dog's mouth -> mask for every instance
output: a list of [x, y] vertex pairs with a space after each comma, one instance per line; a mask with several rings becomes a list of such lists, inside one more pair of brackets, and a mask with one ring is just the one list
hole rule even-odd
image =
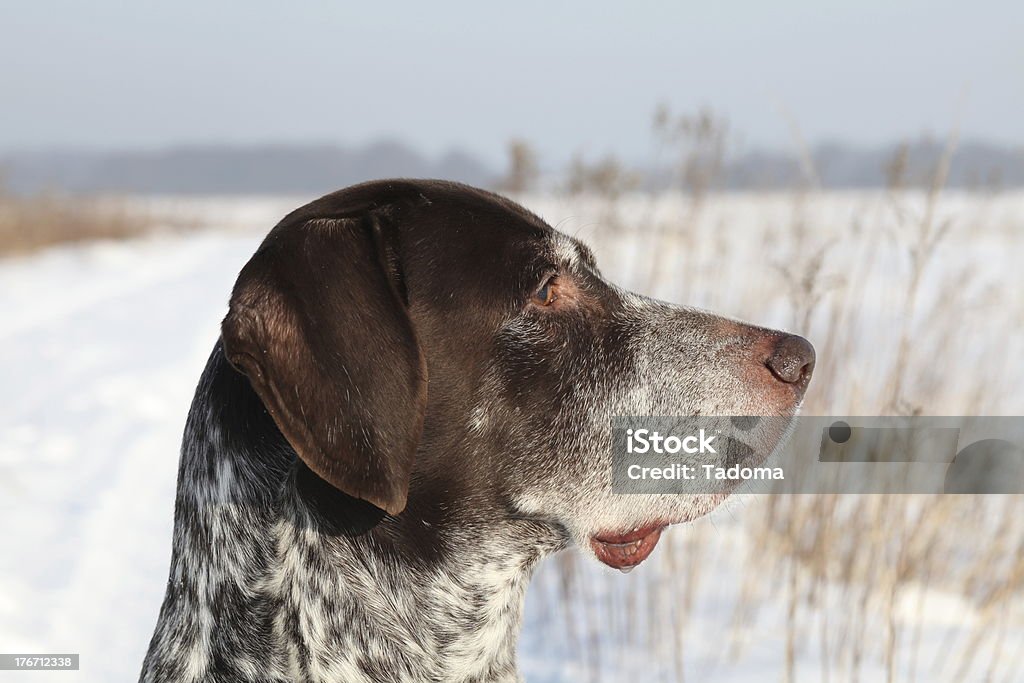
[[592, 537], [589, 542], [598, 560], [611, 567], [626, 572], [643, 562], [651, 553], [657, 544], [661, 534], [667, 525], [662, 523], [638, 528], [622, 534], [610, 533], [601, 533]]

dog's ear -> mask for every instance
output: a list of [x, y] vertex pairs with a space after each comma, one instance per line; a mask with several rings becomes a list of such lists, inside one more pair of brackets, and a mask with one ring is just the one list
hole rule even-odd
[[373, 217], [308, 220], [276, 227], [239, 274], [221, 330], [227, 360], [245, 374], [280, 430], [307, 466], [335, 488], [396, 515], [405, 508], [414, 455], [421, 434], [426, 403], [426, 365], [408, 314], [394, 234]]

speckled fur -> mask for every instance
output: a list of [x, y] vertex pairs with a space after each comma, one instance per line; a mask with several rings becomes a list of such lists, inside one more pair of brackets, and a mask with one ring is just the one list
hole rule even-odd
[[296, 460], [288, 448], [250, 453], [236, 449], [238, 434], [226, 434], [219, 423], [222, 417], [208, 401], [212, 385], [230, 371], [218, 344], [200, 384], [184, 437], [170, 578], [167, 593], [140, 680], [146, 681], [515, 681], [515, 644], [527, 582], [540, 557], [564, 545], [562, 534], [530, 520], [511, 521], [501, 527], [461, 525], [445, 542], [454, 550], [435, 566], [404, 566], [373, 537], [326, 533], [296, 487]]

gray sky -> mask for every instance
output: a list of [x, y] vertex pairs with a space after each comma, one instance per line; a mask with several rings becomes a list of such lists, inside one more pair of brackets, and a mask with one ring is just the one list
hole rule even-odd
[[706, 104], [725, 114], [748, 146], [791, 147], [791, 136], [780, 107], [793, 113], [806, 139], [878, 144], [928, 131], [941, 136], [959, 119], [964, 137], [1024, 145], [1024, 1], [857, 1], [839, 3], [811, 0], [608, 3], [604, 9], [594, 2], [450, 2], [444, 3], [248, 2], [34, 1], [0, 5], [0, 152], [55, 146], [147, 148], [183, 143], [297, 141], [363, 142], [381, 137], [401, 138], [432, 154], [458, 145], [494, 163], [503, 158], [504, 141], [515, 134], [534, 142], [546, 161], [559, 162], [578, 149], [592, 155], [612, 151], [632, 159], [644, 159], [651, 149], [650, 122], [654, 105], [663, 100], [684, 111]]

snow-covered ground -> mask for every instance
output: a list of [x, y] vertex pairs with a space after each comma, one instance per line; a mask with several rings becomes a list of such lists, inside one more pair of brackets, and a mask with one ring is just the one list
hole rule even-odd
[[[166, 579], [179, 439], [194, 386], [216, 336], [233, 280], [267, 229], [300, 199], [188, 200], [144, 201], [151, 210], [191, 215], [212, 225], [209, 231], [54, 249], [29, 257], [0, 261], [0, 569], [0, 652], [81, 652], [81, 672], [0, 673], [0, 680], [99, 682], [134, 681], [158, 611]], [[686, 680], [743, 681], [781, 679], [786, 647], [786, 604], [772, 598], [774, 585], [759, 586], [760, 614], [738, 628], [745, 646], [733, 651], [745, 545], [744, 520], [757, 503], [740, 501], [689, 528], [672, 530], [651, 561], [626, 577], [591, 564], [572, 563], [573, 594], [586, 596], [566, 605], [561, 559], [545, 564], [531, 589], [521, 649], [523, 674], [531, 681], [677, 679], [681, 660]], [[966, 250], [991, 269], [969, 284], [982, 294], [997, 286], [1009, 319], [995, 322], [1004, 383], [1023, 386], [1021, 313], [1020, 261], [1024, 203], [1018, 199], [987, 209], [990, 223], [1009, 227], [973, 236], [968, 225], [947, 258], [961, 261]], [[735, 266], [712, 245], [704, 247], [718, 259], [692, 259], [692, 268], [707, 269], [706, 287], [687, 290], [696, 302], [768, 324], [787, 325], [792, 313], [779, 299], [765, 295], [765, 308], [751, 311], [744, 303], [763, 286], [755, 279], [736, 279], [759, 257], [757, 245], [737, 251]], [[645, 615], [662, 609], [665, 598], [648, 587], [670, 585], [674, 570], [683, 572], [689, 536], [703, 538], [703, 579], [684, 624], [662, 619], [669, 636], [653, 638]], [[969, 627], [974, 612], [959, 596], [931, 591], [924, 611], [906, 610], [906, 618], [926, 622], [920, 661], [934, 662], [948, 633]], [[632, 234], [597, 250], [609, 277], [641, 287], [644, 252]], [[735, 221], [787, 222], [793, 209], [785, 199], [747, 198], [724, 200]], [[561, 202], [539, 199], [535, 205], [550, 221], [584, 237], [591, 236], [599, 219], [573, 219]], [[796, 648], [796, 680], [821, 680], [821, 672], [809, 647]], [[884, 680], [884, 666], [874, 659], [862, 666], [860, 681]], [[1011, 633], [1003, 647], [1020, 661], [1024, 637]], [[830, 211], [853, 216], [855, 201], [837, 197]], [[1007, 412], [1020, 411], [1020, 391], [1005, 406]], [[922, 663], [917, 680], [934, 680], [933, 672]], [[823, 239], [825, 228], [806, 239]], [[896, 258], [884, 250], [873, 258]]]
[[259, 240], [256, 235], [197, 234], [187, 239], [158, 239], [57, 250], [0, 267], [0, 354], [3, 360], [2, 416], [0, 423], [0, 530], [5, 546], [0, 555], [0, 641], [5, 652], [80, 652], [81, 673], [25, 673], [25, 680], [129, 681], [137, 677], [143, 651], [154, 623], [166, 579], [178, 448], [185, 416], [196, 381], [215, 339], [233, 278]]

